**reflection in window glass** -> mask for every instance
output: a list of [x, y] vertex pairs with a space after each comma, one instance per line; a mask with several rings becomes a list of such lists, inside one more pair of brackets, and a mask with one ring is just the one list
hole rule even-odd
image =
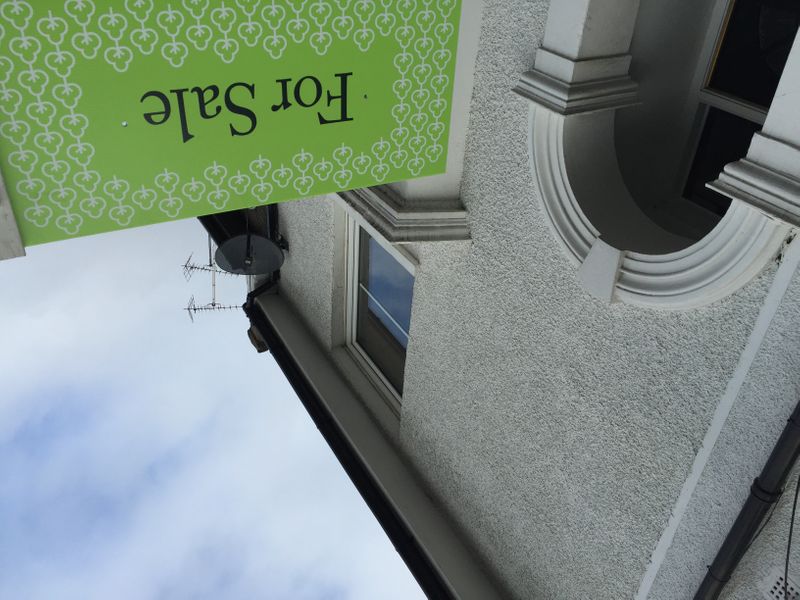
[[398, 393], [402, 395], [406, 352], [409, 336], [414, 279], [413, 275], [375, 240], [361, 229], [360, 240], [356, 341], [375, 364]]
[[407, 345], [411, 314], [411, 304], [414, 280], [412, 275], [389, 254], [376, 240], [369, 237], [367, 289], [370, 295], [369, 308], [405, 348]]
[[766, 108], [771, 103], [800, 23], [800, 0], [735, 0], [709, 82], [711, 88]]

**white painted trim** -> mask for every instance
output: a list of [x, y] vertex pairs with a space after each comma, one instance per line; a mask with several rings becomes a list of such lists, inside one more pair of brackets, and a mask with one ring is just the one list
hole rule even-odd
[[348, 357], [352, 360], [354, 365], [365, 375], [381, 400], [389, 409], [399, 425], [401, 417], [402, 409], [402, 398], [359, 344], [354, 340], [345, 346]]
[[348, 222], [354, 222], [360, 227], [366, 230], [370, 236], [381, 242], [381, 245], [413, 275], [419, 265], [418, 260], [402, 245], [388, 242], [382, 234], [358, 211], [337, 194], [332, 194], [331, 197], [335, 203], [345, 211]]
[[[669, 309], [691, 309], [714, 302], [736, 291], [755, 277], [776, 255], [790, 229], [788, 225], [767, 217], [754, 208], [740, 201], [734, 200], [731, 207], [715, 229], [702, 239], [682, 250], [661, 254], [625, 252], [615, 290], [615, 297], [621, 301], [642, 306]], [[600, 234], [583, 211], [573, 188], [573, 178], [585, 177], [585, 173], [570, 172], [565, 149], [565, 124], [567, 119], [580, 118], [582, 127], [591, 127], [594, 119], [609, 119], [602, 113], [583, 114], [579, 117], [564, 116], [532, 103], [530, 111], [529, 159], [539, 193], [539, 198], [552, 231], [566, 254], [577, 268], [584, 263]], [[613, 139], [607, 139], [609, 153], [614, 151]], [[613, 132], [613, 128], [606, 127], [606, 131]]]
[[645, 600], [649, 594], [659, 570], [663, 563], [679, 526], [723, 428], [778, 309], [800, 264], [800, 239], [790, 244], [779, 267], [746, 345], [741, 355], [737, 366], [715, 411], [701, 447], [697, 453], [688, 476], [685, 481], [673, 508], [667, 524], [654, 550], [636, 596], [636, 600]]
[[390, 243], [403, 243], [469, 240], [470, 234], [467, 213], [461, 206], [442, 206], [435, 202], [430, 202], [425, 205], [414, 204], [407, 206], [407, 201], [389, 186], [377, 186], [370, 188], [363, 188], [342, 192], [337, 195], [357, 212]]
[[[708, 184], [708, 187], [728, 197], [746, 199], [749, 204], [764, 214], [766, 218], [776, 218], [800, 227], [800, 180], [786, 175], [770, 167], [755, 162], [748, 158], [744, 158], [736, 162], [727, 164], [717, 180]], [[800, 155], [800, 150], [794, 149], [790, 152]], [[755, 142], [760, 136], [756, 133]]]
[[[374, 386], [378, 394], [399, 420], [401, 412], [402, 398], [357, 341], [357, 318], [359, 289], [358, 276], [360, 245], [360, 229], [363, 229], [400, 263], [408, 272], [415, 276], [417, 263], [403, 247], [389, 243], [356, 211], [351, 208], [346, 214], [345, 253], [346, 263], [345, 267], [346, 281], [344, 345], [349, 355]], [[349, 208], [345, 202], [345, 208]]]
[[710, 15], [709, 25], [703, 46], [698, 56], [697, 67], [691, 86], [692, 90], [702, 90], [707, 89], [707, 84], [710, 80], [714, 63], [714, 59], [722, 43], [728, 22], [735, 0], [716, 0]]
[[767, 111], [757, 106], [738, 99], [733, 98], [710, 88], [699, 91], [699, 101], [704, 104], [758, 124], [763, 126], [767, 115]]
[[[524, 73], [514, 91], [543, 107], [562, 115], [567, 115], [610, 110], [638, 104], [638, 85], [627, 76], [613, 76], [601, 79], [574, 82], [560, 79], [550, 74], [537, 70]], [[626, 63], [630, 63], [630, 57], [625, 57]], [[575, 66], [575, 71], [582, 71]], [[539, 62], [537, 55], [537, 67]]]
[[800, 226], [800, 122], [797, 118], [797, 98], [800, 93], [800, 34], [795, 39], [772, 101], [762, 130], [754, 135], [746, 157], [734, 163], [727, 165], [717, 181], [709, 186], [724, 194], [751, 204], [765, 213], [795, 226]]
[[619, 276], [619, 270], [624, 258], [624, 253], [607, 244], [602, 239], [597, 238], [591, 248], [585, 260], [579, 270], [578, 277], [586, 290], [595, 297], [609, 304], [615, 300], [615, 289]]
[[[611, 297], [636, 305], [669, 309], [689, 309], [706, 305], [733, 293], [761, 272], [781, 247], [791, 225], [800, 225], [800, 188], [774, 176], [757, 178], [736, 187], [744, 178], [734, 181], [735, 167], [726, 168], [727, 178], [716, 183], [718, 190], [735, 197], [725, 217], [708, 235], [696, 242], [673, 235], [650, 220], [629, 193], [616, 160], [614, 112], [636, 101], [636, 86], [627, 73], [629, 62], [626, 58], [635, 25], [638, 0], [589, 0], [579, 3], [568, 0], [552, 0], [543, 45], [537, 53], [534, 70], [524, 74], [515, 91], [530, 100], [529, 155], [541, 203], [555, 237], [576, 266], [584, 265], [599, 237], [624, 254], [617, 283]], [[790, 174], [799, 162], [784, 146], [772, 143], [770, 155], [772, 171]], [[719, 0], [714, 8], [716, 24], [722, 29], [722, 18], [730, 0]], [[703, 53], [712, 53], [720, 34], [717, 30], [707, 40]], [[579, 276], [588, 292], [597, 292], [587, 274], [588, 265]], [[780, 84], [789, 92], [798, 88], [785, 73]], [[708, 71], [706, 64], [695, 73], [695, 80]], [[784, 223], [766, 217], [761, 210], [788, 222]], [[775, 112], [778, 94], [765, 124]], [[691, 102], [697, 103], [698, 93], [691, 94]], [[705, 84], [696, 80], [698, 91]]]

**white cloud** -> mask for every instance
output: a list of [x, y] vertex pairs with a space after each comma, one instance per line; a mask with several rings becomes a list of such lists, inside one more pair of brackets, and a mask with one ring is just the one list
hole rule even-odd
[[[186, 285], [179, 268], [191, 249], [204, 247], [204, 236], [197, 222], [189, 221], [31, 249], [29, 258], [0, 264], [0, 533], [0, 598], [105, 600], [302, 598], [403, 599], [421, 597], [419, 589], [309, 419], [271, 357], [254, 353], [245, 335], [247, 324], [242, 313], [201, 314], [194, 326], [180, 310], [193, 292], [199, 301], [210, 294], [202, 275]], [[243, 281], [228, 278], [221, 283], [220, 300], [236, 304], [243, 302]]]

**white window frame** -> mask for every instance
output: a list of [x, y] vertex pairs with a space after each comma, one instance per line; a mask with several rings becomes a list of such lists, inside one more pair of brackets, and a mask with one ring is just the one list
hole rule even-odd
[[736, 0], [718, 0], [711, 18], [714, 25], [709, 25], [706, 43], [697, 65], [700, 72], [695, 79], [701, 81], [699, 88], [699, 103], [719, 109], [744, 119], [755, 122], [762, 126], [766, 120], [767, 109], [716, 90], [710, 87], [712, 77], [732, 16]]
[[[359, 214], [346, 209], [345, 247], [346, 253], [345, 267], [346, 277], [345, 317], [344, 339], [345, 347], [354, 361], [370, 380], [397, 417], [401, 414], [402, 397], [392, 385], [362, 347], [357, 343], [357, 325], [359, 278], [360, 233], [362, 229], [377, 242], [413, 276], [416, 284], [417, 261], [403, 246], [389, 242]], [[409, 337], [409, 347], [412, 342]]]
[[763, 126], [768, 110], [762, 107], [713, 89], [709, 84], [725, 37], [736, 0], [717, 0], [710, 21], [704, 46], [699, 55], [693, 86], [697, 90], [695, 115], [696, 119], [676, 181], [681, 196], [694, 163], [702, 134], [704, 130], [707, 116], [711, 107]]
[[763, 127], [766, 119], [767, 110], [742, 100], [731, 97], [726, 94], [716, 91], [710, 88], [704, 88], [699, 93], [699, 101], [701, 105], [713, 107], [746, 120], [756, 123]]

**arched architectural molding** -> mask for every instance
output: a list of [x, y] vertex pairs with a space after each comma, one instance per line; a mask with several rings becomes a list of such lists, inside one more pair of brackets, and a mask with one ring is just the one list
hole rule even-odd
[[[782, 104], [780, 86], [763, 133], [755, 137], [751, 152], [769, 142], [770, 148], [758, 154], [760, 161], [755, 167], [746, 160], [728, 166], [715, 188], [733, 199], [731, 207], [718, 225], [698, 242], [667, 232], [648, 218], [628, 191], [617, 163], [614, 126], [616, 111], [637, 103], [636, 85], [628, 74], [631, 58], [628, 54], [639, 0], [554, 0], [551, 6], [543, 47], [538, 50], [534, 69], [524, 75], [515, 91], [532, 102], [530, 113], [530, 162], [544, 210], [553, 232], [571, 261], [578, 267], [578, 277], [585, 289], [598, 298], [660, 308], [685, 309], [706, 305], [733, 293], [757, 275], [778, 253], [793, 225], [800, 225], [800, 202], [798, 198], [800, 161], [793, 161], [800, 141], [800, 124], [795, 117], [793, 127], [768, 129], [770, 117], [777, 113], [776, 122], [790, 120], [789, 110], [775, 109]], [[800, 51], [796, 43], [781, 85], [797, 92], [800, 79]], [[783, 138], [778, 145], [769, 132], [798, 133], [793, 144]]]
[[[613, 127], [608, 127], [614, 113], [597, 113], [582, 115], [579, 121], [533, 105], [530, 111], [530, 160], [544, 210], [554, 235], [573, 264], [579, 269], [578, 276], [587, 291], [606, 301], [623, 301], [638, 305], [675, 309], [688, 309], [711, 303], [732, 293], [756, 276], [777, 254], [790, 229], [788, 225], [766, 216], [743, 202], [735, 200], [724, 218], [707, 236], [692, 244], [659, 228], [642, 213], [624, 188], [609, 186], [604, 182], [621, 183], [618, 172], [609, 171], [614, 165]], [[678, 249], [668, 252], [638, 252], [625, 249], [623, 238], [627, 229], [631, 234], [631, 243], [640, 246], [673, 243]], [[620, 219], [618, 224], [604, 222], [602, 216], [590, 219], [575, 194], [593, 194], [585, 205], [608, 209], [605, 216]], [[570, 143], [569, 138], [582, 132], [593, 137], [591, 144]], [[600, 234], [599, 220], [616, 239]], [[586, 161], [597, 163], [591, 170], [585, 168]], [[597, 138], [598, 129], [606, 131], [605, 138]], [[566, 134], [572, 124], [576, 125], [570, 136]]]

